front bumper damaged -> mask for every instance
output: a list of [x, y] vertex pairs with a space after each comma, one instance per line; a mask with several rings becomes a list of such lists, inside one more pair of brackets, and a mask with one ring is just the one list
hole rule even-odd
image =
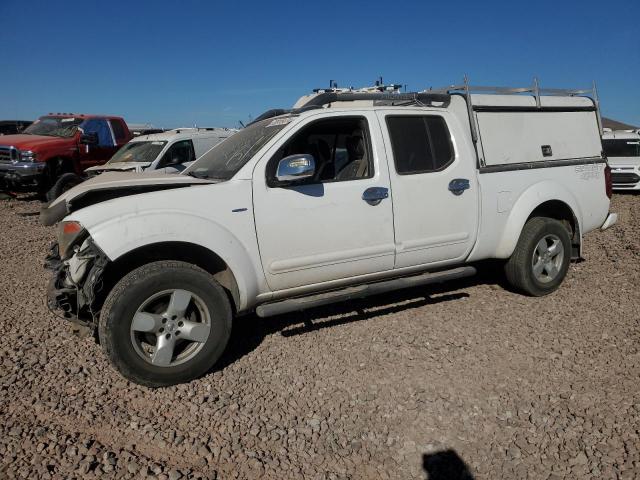
[[107, 256], [88, 237], [81, 246], [75, 248], [73, 254], [67, 259], [61, 259], [57, 243], [52, 244], [49, 255], [45, 259], [44, 267], [52, 270], [53, 274], [49, 282], [47, 290], [47, 303], [49, 310], [72, 323], [73, 332], [82, 337], [89, 335], [95, 335], [99, 313], [99, 307], [96, 302], [98, 294], [101, 290], [104, 271], [108, 261]]

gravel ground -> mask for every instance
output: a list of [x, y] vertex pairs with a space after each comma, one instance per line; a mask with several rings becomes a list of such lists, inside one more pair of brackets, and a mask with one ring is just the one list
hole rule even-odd
[[543, 299], [526, 298], [505, 289], [496, 267], [487, 266], [478, 278], [436, 287], [416, 289], [359, 302], [264, 320], [251, 316], [237, 320], [228, 352], [217, 370], [190, 384], [152, 391], [127, 382], [111, 369], [99, 347], [89, 338], [79, 340], [71, 335], [69, 326], [48, 312], [43, 301], [48, 275], [40, 265], [54, 230], [38, 224], [39, 202], [26, 198], [0, 201], [0, 256], [3, 262], [0, 279], [0, 478], [306, 478], [323, 479], [564, 478], [640, 478], [640, 196], [616, 195], [611, 208], [620, 214], [619, 224], [610, 231], [592, 233], [586, 238], [585, 262], [573, 265], [561, 290]]

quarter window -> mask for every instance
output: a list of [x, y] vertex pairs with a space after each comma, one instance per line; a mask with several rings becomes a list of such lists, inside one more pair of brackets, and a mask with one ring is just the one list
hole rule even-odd
[[444, 118], [437, 116], [388, 116], [386, 120], [391, 141], [396, 171], [402, 175], [424, 173], [442, 170], [448, 166], [454, 159], [454, 153], [449, 131]]

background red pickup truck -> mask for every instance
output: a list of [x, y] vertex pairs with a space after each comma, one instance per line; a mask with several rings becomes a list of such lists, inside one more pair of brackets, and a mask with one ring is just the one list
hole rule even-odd
[[42, 116], [20, 134], [0, 136], [0, 190], [11, 191], [32, 191], [53, 198], [80, 181], [79, 177], [86, 168], [106, 162], [118, 149], [133, 137], [122, 117], [95, 115], [58, 113]]

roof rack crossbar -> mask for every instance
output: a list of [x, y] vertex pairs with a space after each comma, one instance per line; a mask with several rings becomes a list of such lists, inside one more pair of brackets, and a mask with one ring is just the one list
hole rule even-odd
[[324, 92], [310, 99], [303, 107], [324, 105], [335, 102], [343, 102], [363, 100], [401, 102], [417, 102], [426, 104], [430, 104], [434, 102], [443, 103], [447, 103], [451, 100], [449, 93], [431, 92], [405, 93], [389, 93], [381, 92], [377, 93], [363, 92], [344, 93], [332, 92]]
[[431, 88], [424, 91], [427, 92], [439, 93], [466, 92], [472, 93], [477, 92], [481, 93], [508, 94], [515, 94], [532, 93], [537, 97], [541, 95], [559, 95], [564, 96], [593, 95], [596, 93], [595, 84], [591, 88], [581, 89], [542, 88], [541, 89], [537, 78], [533, 78], [533, 85], [522, 87], [498, 86], [491, 86], [471, 85], [466, 82], [460, 85], [456, 84], [444, 87], [436, 88]]

